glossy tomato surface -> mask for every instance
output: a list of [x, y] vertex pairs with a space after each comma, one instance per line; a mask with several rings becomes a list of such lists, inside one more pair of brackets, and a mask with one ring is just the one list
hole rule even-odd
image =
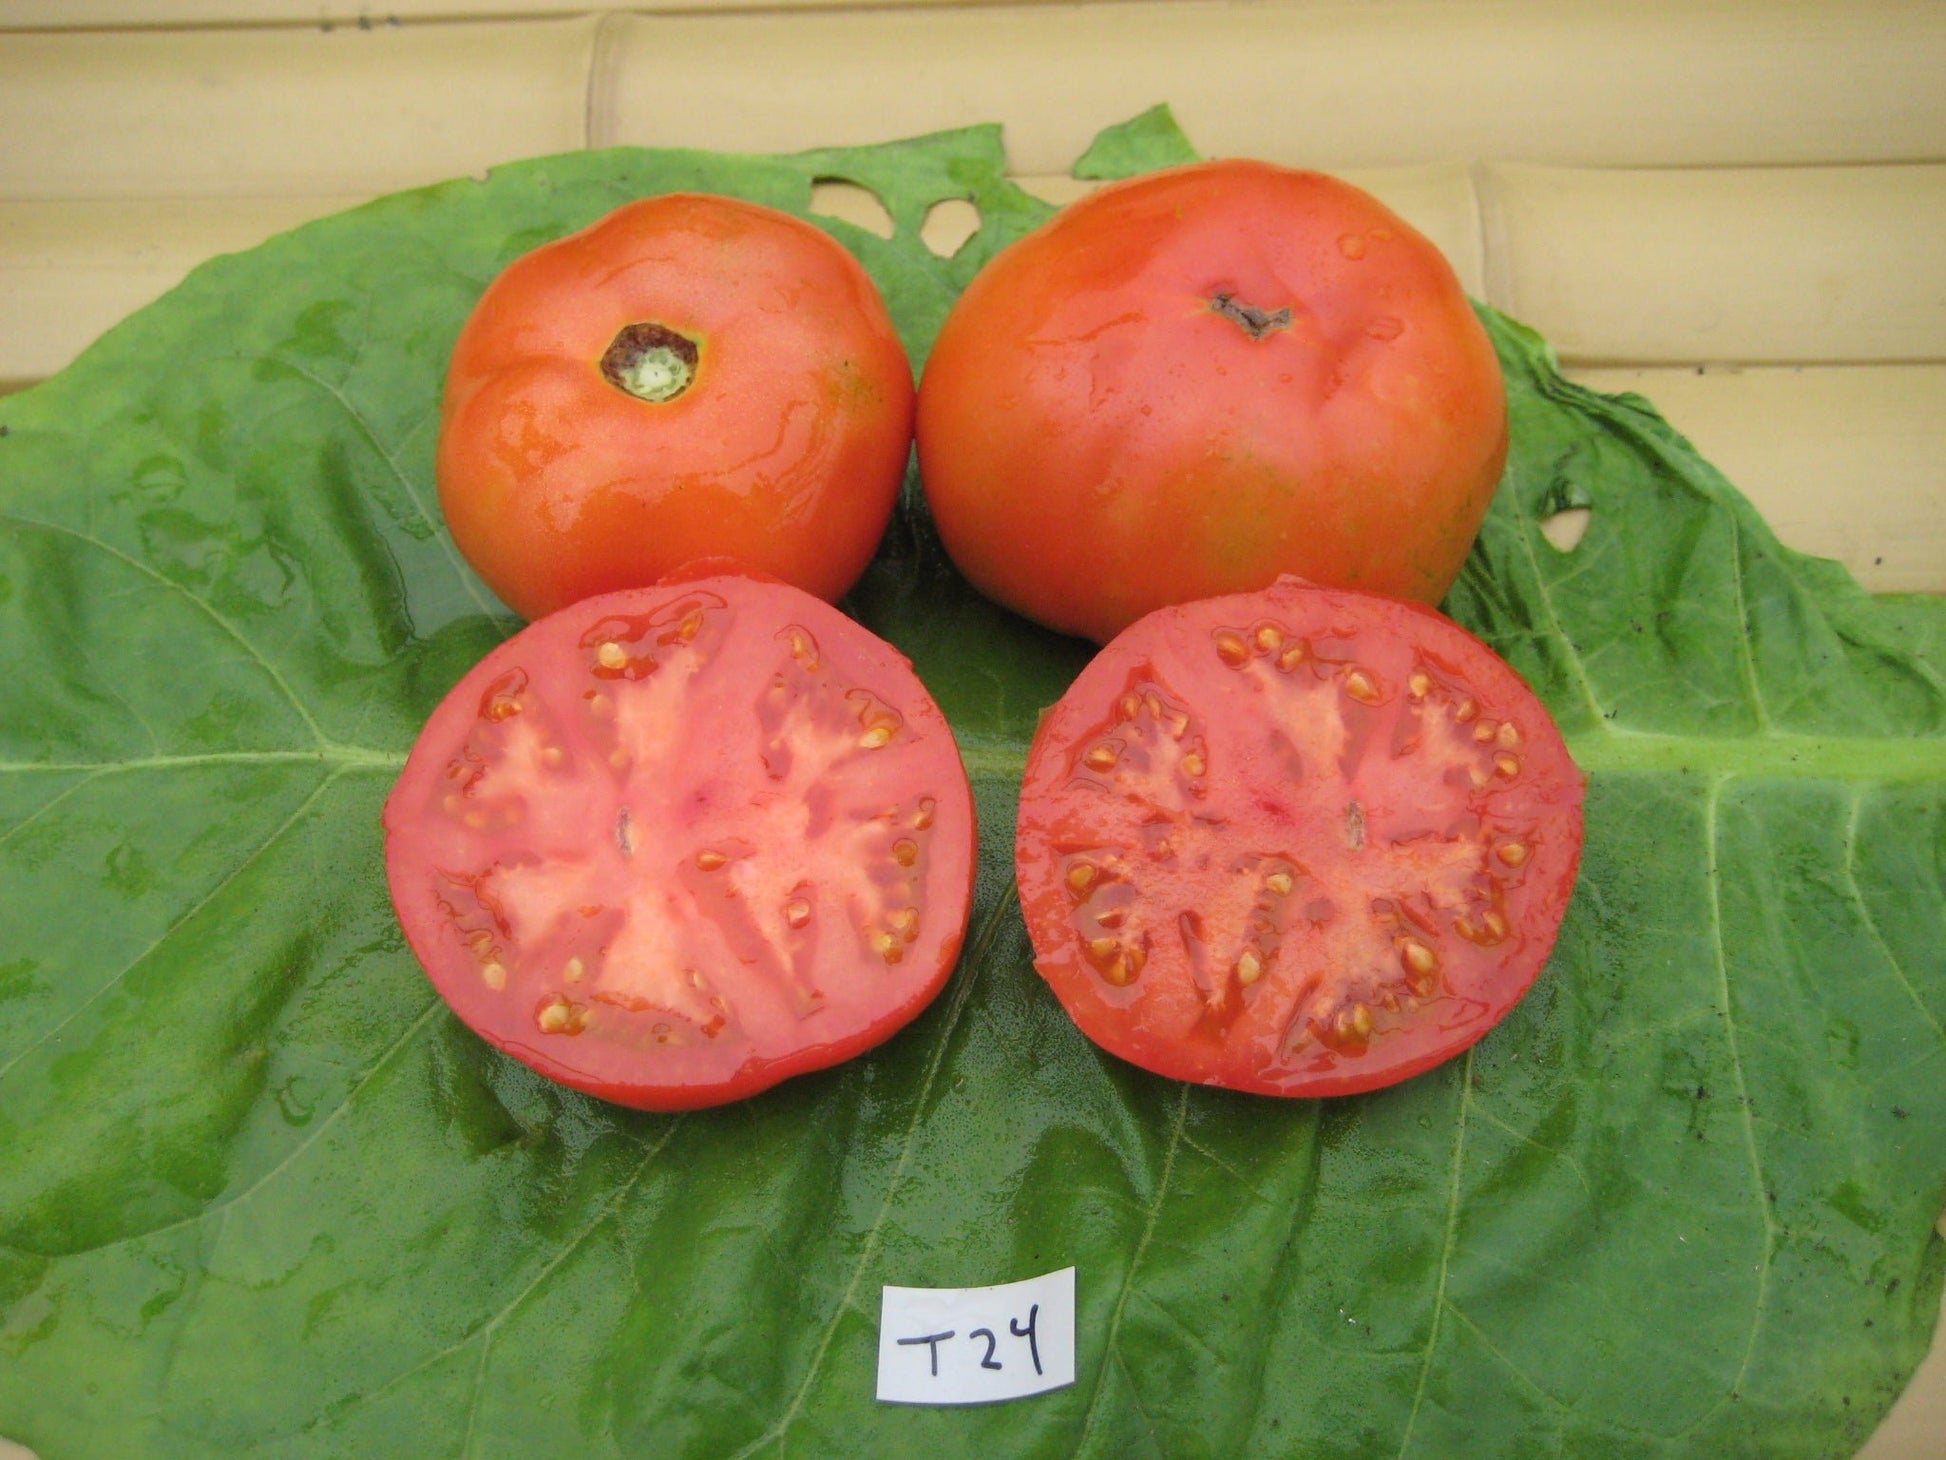
[[432, 715], [384, 809], [387, 867], [392, 896], [410, 945], [441, 996], [484, 1039], [550, 1078], [606, 1099], [647, 1109], [682, 1109], [725, 1102], [850, 1057], [886, 1039], [935, 997], [963, 942], [972, 886], [976, 829], [968, 784], [949, 728], [909, 666], [891, 647], [822, 601], [784, 585], [737, 576], [711, 576], [586, 600], [527, 626], [468, 673]]
[[1030, 752], [1019, 813], [1016, 868], [1037, 966], [1083, 1032], [1112, 1053], [1165, 1076], [1274, 1095], [1338, 1095], [1394, 1083], [1455, 1055], [1481, 1038], [1525, 994], [1547, 959], [1571, 894], [1581, 848], [1583, 780], [1545, 709], [1510, 667], [1449, 619], [1412, 602], [1285, 581], [1261, 592], [1216, 598], [1155, 612], [1099, 653], [1043, 723]]
[[464, 556], [507, 604], [530, 619], [594, 594], [648, 584], [697, 557], [725, 556], [835, 602], [864, 570], [886, 525], [910, 454], [914, 394], [911, 369], [883, 301], [861, 265], [826, 233], [790, 215], [732, 199], [679, 193], [640, 201], [517, 260], [490, 285], [460, 334], [448, 373], [437, 458], [438, 491], [446, 520]]
[[1252, 162], [1217, 162], [1167, 171], [1100, 189], [1002, 253], [975, 278], [946, 321], [921, 379], [917, 430], [922, 479], [943, 540], [960, 569], [987, 595], [1048, 626], [1103, 642], [1145, 612], [1172, 603], [1267, 585], [1283, 574], [1437, 603], [1466, 557], [1505, 465], [1506, 400], [1496, 354], [1450, 266], [1432, 244], [1367, 194], [1329, 177]]

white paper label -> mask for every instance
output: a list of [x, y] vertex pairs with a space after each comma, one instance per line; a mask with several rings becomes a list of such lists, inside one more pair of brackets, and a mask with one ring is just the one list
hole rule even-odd
[[1014, 1283], [972, 1288], [883, 1287], [876, 1398], [884, 1402], [929, 1405], [978, 1404], [1016, 1399], [1068, 1386], [1074, 1382], [1075, 1269], [1071, 1268]]

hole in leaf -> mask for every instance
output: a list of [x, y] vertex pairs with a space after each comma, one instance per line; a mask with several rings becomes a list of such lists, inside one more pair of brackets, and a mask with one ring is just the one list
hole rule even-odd
[[882, 239], [890, 239], [895, 231], [894, 220], [877, 194], [860, 184], [841, 178], [820, 178], [813, 181], [809, 206], [812, 213], [850, 223]]
[[1558, 552], [1569, 553], [1575, 550], [1583, 539], [1592, 519], [1592, 510], [1585, 507], [1571, 507], [1553, 513], [1542, 520], [1539, 525], [1543, 536]]
[[920, 236], [927, 248], [938, 257], [949, 258], [955, 255], [978, 230], [981, 225], [981, 215], [972, 200], [958, 198], [949, 198], [936, 203], [929, 208], [921, 227]]

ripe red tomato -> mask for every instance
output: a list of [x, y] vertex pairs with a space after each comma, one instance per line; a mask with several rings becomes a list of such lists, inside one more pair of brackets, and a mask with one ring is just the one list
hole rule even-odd
[[1101, 189], [1000, 254], [973, 281], [945, 322], [921, 379], [917, 434], [922, 480], [946, 548], [968, 578], [987, 595], [1048, 626], [1103, 642], [1142, 614], [1167, 604], [1267, 585], [1283, 573], [1436, 603], [1459, 572], [1502, 473], [1507, 449], [1506, 399], [1496, 354], [1451, 268], [1431, 243], [1368, 195], [1331, 177], [1234, 160], [1175, 169]]
[[961, 946], [970, 904], [976, 837], [970, 791], [950, 729], [907, 663], [891, 647], [822, 601], [777, 583], [725, 574], [596, 597], [537, 621], [495, 649], [452, 690], [429, 721], [384, 809], [388, 882], [408, 942], [442, 997], [484, 1039], [552, 1079], [624, 1105], [672, 1111], [730, 1101], [874, 1047], [914, 1017], [941, 989]]
[[725, 556], [835, 602], [860, 576], [885, 529], [909, 458], [914, 395], [911, 368], [879, 293], [856, 259], [822, 231], [790, 215], [725, 197], [671, 194], [630, 204], [585, 230], [527, 253], [493, 281], [460, 334], [447, 378], [437, 458], [438, 494], [460, 551], [509, 607], [531, 619], [593, 594], [649, 584], [698, 557]]
[[1347, 1094], [1396, 1082], [1457, 1054], [1481, 1038], [1524, 995], [1548, 957], [1572, 890], [1582, 839], [1582, 780], [1546, 710], [1510, 667], [1450, 620], [1411, 602], [1284, 581], [1264, 591], [1201, 601], [1148, 615], [1101, 651], [1043, 722], [1029, 756], [1018, 817], [1017, 874], [1037, 966], [1085, 1034], [1111, 1052], [1161, 1075], [1264, 1093], [1305, 1096]]

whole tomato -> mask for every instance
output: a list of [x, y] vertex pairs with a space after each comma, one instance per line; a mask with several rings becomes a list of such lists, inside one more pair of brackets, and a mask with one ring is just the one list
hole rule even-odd
[[1508, 443], [1504, 387], [1493, 347], [1448, 262], [1430, 242], [1367, 194], [1335, 178], [1248, 161], [1222, 161], [1169, 170], [1098, 190], [1000, 254], [975, 278], [945, 322], [921, 379], [917, 431], [921, 477], [945, 547], [968, 578], [987, 595], [1048, 626], [1101, 641], [1161, 605], [1265, 587], [1283, 575], [1436, 603], [1460, 570], [1503, 471]]
[[860, 264], [828, 235], [791, 215], [729, 198], [679, 193], [639, 201], [518, 259], [490, 285], [459, 336], [447, 380], [437, 458], [438, 491], [447, 523], [463, 555], [506, 604], [530, 620], [594, 594], [647, 585], [694, 559], [729, 559], [833, 601], [863, 572], [889, 519], [909, 456], [914, 398], [911, 368], [882, 299]]

